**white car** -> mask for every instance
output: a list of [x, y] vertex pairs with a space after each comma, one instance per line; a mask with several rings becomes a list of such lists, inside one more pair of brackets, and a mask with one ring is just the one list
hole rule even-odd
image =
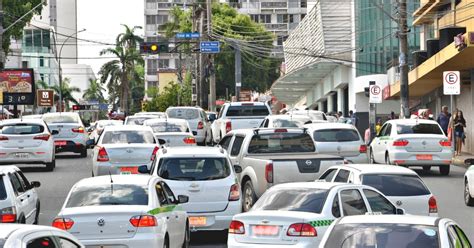
[[16, 224], [0, 224], [0, 247], [5, 248], [85, 248], [85, 246], [81, 244], [79, 240], [72, 235], [62, 230], [53, 227], [32, 225]]
[[40, 203], [36, 188], [40, 187], [40, 183], [35, 181], [30, 183], [21, 171], [15, 166], [0, 166], [0, 223], [16, 223], [37, 224], [38, 222], [40, 207]]
[[166, 113], [162, 112], [138, 112], [140, 113], [135, 113], [134, 116], [154, 116], [160, 118], [166, 118]]
[[363, 215], [368, 212], [378, 212], [382, 214], [403, 214], [403, 210], [397, 208], [379, 191], [369, 186], [361, 185], [320, 182], [308, 182], [304, 183], [292, 183], [276, 185], [269, 189], [255, 204], [249, 212], [234, 216], [229, 228], [228, 243], [228, 248], [261, 247], [316, 247], [330, 224], [339, 217], [353, 215]]
[[330, 248], [339, 247], [343, 248], [356, 247], [373, 247], [396, 248], [452, 248], [457, 247], [468, 248], [472, 247], [468, 238], [459, 225], [450, 219], [424, 216], [408, 215], [368, 215], [364, 216], [352, 216], [344, 217], [335, 221], [329, 228], [319, 246], [321, 248]]
[[84, 125], [78, 113], [64, 112], [59, 113], [47, 113], [42, 116], [42, 118], [46, 123], [51, 131], [52, 132], [59, 132], [53, 136], [56, 153], [65, 152], [69, 152], [80, 153], [81, 157], [87, 157], [87, 141], [89, 140], [89, 136], [85, 129]]
[[368, 163], [367, 147], [358, 130], [352, 124], [336, 123], [316, 123], [305, 125], [316, 144], [316, 149], [318, 153], [335, 155], [343, 157], [351, 163]]
[[88, 247], [118, 247], [139, 248], [148, 247], [159, 248], [163, 247], [170, 248], [187, 247], [189, 243], [189, 226], [186, 213], [179, 204], [187, 202], [187, 196], [180, 196], [176, 198], [166, 183], [157, 177], [146, 175], [112, 175], [83, 179], [74, 185], [68, 195], [62, 208], [51, 224], [55, 227], [67, 231], [72, 234]]
[[327, 115], [324, 112], [316, 110], [291, 110], [285, 114], [290, 115], [302, 115], [310, 117], [312, 121], [328, 121]]
[[124, 125], [143, 125], [144, 121], [151, 119], [161, 118], [153, 115], [135, 115], [133, 116], [127, 116], [124, 121], [123, 124]]
[[264, 119], [260, 126], [260, 128], [283, 128], [298, 127], [302, 127], [306, 124], [312, 123], [311, 118], [307, 116], [303, 115], [269, 115]]
[[0, 121], [0, 164], [45, 164], [48, 171], [52, 171], [55, 167], [55, 148], [52, 134], [58, 134], [56, 130], [51, 133], [48, 127], [44, 121], [40, 119], [11, 119], [9, 120]]
[[360, 184], [371, 186], [383, 193], [388, 199], [398, 207], [403, 208], [407, 214], [434, 216], [438, 216], [437, 202], [435, 197], [419, 176], [415, 172], [410, 169], [398, 166], [365, 164], [347, 164], [342, 166], [332, 166], [323, 173], [319, 180], [323, 180], [329, 182], [336, 182]]
[[237, 166], [232, 166], [229, 158], [224, 150], [220, 148], [208, 147], [198, 147], [190, 149], [182, 147], [178, 148], [161, 149], [157, 155], [157, 159], [153, 166], [151, 173], [161, 177], [171, 188], [177, 194], [185, 194], [189, 196], [189, 202], [183, 205], [189, 216], [190, 227], [192, 231], [197, 231], [224, 230], [228, 229], [233, 216], [241, 212], [241, 194], [236, 173], [241, 172], [241, 168]]
[[103, 130], [106, 126], [119, 126], [123, 125], [123, 122], [119, 120], [98, 120], [93, 126], [93, 130], [91, 134], [90, 133], [90, 138], [94, 140], [96, 142], [101, 134]]
[[464, 200], [466, 205], [469, 206], [474, 206], [474, 165], [471, 165], [465, 173], [464, 178]]
[[166, 115], [170, 118], [174, 118], [183, 119], [187, 121], [196, 140], [198, 144], [204, 145], [208, 144], [212, 142], [211, 129], [211, 124], [208, 119], [206, 112], [202, 108], [198, 107], [171, 107], [166, 110]]
[[154, 137], [152, 127], [144, 126], [139, 126], [126, 125], [122, 126], [106, 126], [93, 150], [92, 161], [92, 175], [96, 176], [112, 174], [137, 174], [139, 165], [150, 165], [154, 158], [159, 146]]
[[167, 147], [180, 146], [196, 146], [196, 141], [192, 133], [187, 121], [182, 119], [168, 118], [164, 118], [162, 119], [154, 119], [146, 120], [143, 125], [146, 126], [150, 126], [153, 130], [154, 135], [157, 140], [161, 139]]
[[42, 114], [39, 114], [35, 115], [23, 115], [22, 118], [25, 119], [42, 119]]
[[370, 144], [370, 158], [373, 163], [379, 163], [394, 164], [404, 166], [421, 166], [425, 170], [430, 170], [432, 165], [439, 167], [441, 175], [448, 175], [450, 171], [450, 166], [452, 158], [451, 144], [436, 121], [420, 119], [400, 119], [398, 120], [389, 120], [382, 126], [378, 135], [374, 138]]

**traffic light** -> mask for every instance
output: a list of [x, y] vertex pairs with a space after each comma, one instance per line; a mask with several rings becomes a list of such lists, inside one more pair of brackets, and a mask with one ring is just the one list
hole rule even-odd
[[84, 105], [73, 105], [73, 108], [71, 108], [75, 111], [81, 110], [85, 110], [86, 108], [86, 106]]
[[144, 42], [140, 44], [140, 52], [143, 54], [152, 54], [165, 53], [169, 52], [169, 45], [168, 43], [160, 42]]

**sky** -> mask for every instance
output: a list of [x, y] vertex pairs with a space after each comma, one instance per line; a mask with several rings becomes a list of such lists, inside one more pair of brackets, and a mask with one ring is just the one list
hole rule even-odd
[[[125, 29], [120, 24], [126, 24], [131, 27], [136, 26], [144, 26], [144, 0], [78, 0], [78, 23], [77, 30], [86, 29], [86, 31], [80, 33], [78, 38], [86, 39], [108, 43], [115, 43], [115, 37]], [[79, 59], [79, 64], [90, 64], [97, 75], [101, 65], [111, 59], [84, 59], [98, 57], [101, 50], [109, 46], [99, 45], [80, 41], [78, 49]], [[143, 30], [140, 30], [140, 35], [143, 35]], [[104, 55], [104, 57], [112, 57], [110, 56]]]

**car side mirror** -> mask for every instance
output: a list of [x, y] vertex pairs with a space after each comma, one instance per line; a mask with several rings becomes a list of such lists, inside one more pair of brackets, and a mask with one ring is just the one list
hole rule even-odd
[[397, 208], [396, 211], [396, 215], [405, 215], [405, 210], [401, 208]]
[[90, 139], [86, 141], [86, 147], [89, 148], [93, 148], [95, 145], [95, 141], [94, 139]]
[[34, 188], [39, 188], [41, 185], [42, 184], [38, 181], [34, 181], [30, 182], [31, 187]]
[[52, 130], [51, 133], [52, 135], [56, 135], [60, 133], [59, 132], [58, 130]]
[[187, 203], [189, 201], [189, 197], [184, 195], [178, 195], [178, 203], [181, 204]]
[[142, 165], [138, 167], [138, 172], [141, 174], [150, 174], [150, 170], [149, 170], [147, 165]]
[[158, 143], [161, 145], [165, 145], [166, 143], [167, 142], [163, 139], [158, 139]]
[[233, 166], [236, 173], [241, 173], [243, 170], [241, 166], [239, 165], [235, 165]]

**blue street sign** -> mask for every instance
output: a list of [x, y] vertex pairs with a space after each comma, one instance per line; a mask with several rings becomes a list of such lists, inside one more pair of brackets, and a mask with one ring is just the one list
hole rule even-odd
[[109, 105], [107, 104], [99, 104], [99, 110], [108, 110]]
[[200, 33], [194, 32], [196, 33], [189, 32], [185, 32], [187, 33], [178, 33], [176, 34], [176, 38], [181, 39], [194, 39], [199, 38], [201, 37]]
[[204, 41], [200, 42], [200, 49], [201, 53], [219, 53], [220, 51], [220, 42], [218, 41]]

